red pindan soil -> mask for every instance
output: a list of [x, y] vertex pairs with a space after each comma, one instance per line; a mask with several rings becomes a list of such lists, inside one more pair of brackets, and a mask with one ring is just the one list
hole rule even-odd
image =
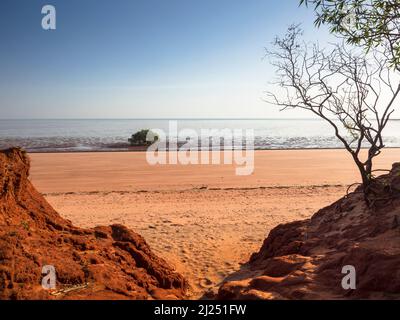
[[[18, 148], [0, 152], [0, 299], [188, 299], [188, 283], [169, 263], [155, 255], [142, 237], [120, 224], [91, 228], [78, 228], [58, 214], [32, 185], [29, 179], [30, 160], [25, 152]], [[271, 231], [261, 247], [240, 270], [229, 275], [225, 280], [206, 296], [210, 298], [227, 299], [400, 299], [400, 164], [395, 164], [389, 174], [379, 177], [374, 185], [375, 204], [367, 206], [359, 189], [318, 212], [309, 219], [280, 225]], [[46, 264], [56, 267], [57, 287], [52, 290], [45, 290], [41, 284], [43, 278], [42, 269]], [[342, 268], [349, 265], [356, 267], [356, 290], [344, 290], [341, 284], [343, 277]], [[253, 195], [263, 201], [260, 190]], [[237, 240], [236, 246], [241, 247], [243, 240]], [[226, 190], [216, 192], [215, 197], [220, 196]], [[129, 223], [131, 227], [138, 229], [137, 224]], [[268, 230], [265, 223], [260, 225], [264, 230]], [[245, 216], [238, 223], [245, 224]]]
[[[28, 178], [30, 165], [26, 153], [19, 149], [10, 149], [0, 153], [0, 299], [179, 299], [184, 298], [187, 286], [186, 280], [163, 260], [154, 255], [142, 237], [121, 225], [115, 225], [85, 229], [74, 227], [70, 221], [61, 218], [58, 214], [34, 188]], [[42, 286], [42, 268], [45, 264], [55, 266], [57, 281], [57, 287], [53, 290], [45, 290]]]
[[[221, 299], [400, 299], [400, 163], [396, 163], [389, 174], [378, 178], [374, 185], [371, 206], [367, 206], [360, 188], [354, 192], [318, 212], [310, 219], [280, 225], [271, 231], [258, 253], [253, 254], [248, 263], [238, 272], [228, 277], [220, 288], [217, 297]], [[354, 266], [356, 273], [356, 290], [342, 288], [342, 279], [346, 276], [342, 272], [343, 266]]]

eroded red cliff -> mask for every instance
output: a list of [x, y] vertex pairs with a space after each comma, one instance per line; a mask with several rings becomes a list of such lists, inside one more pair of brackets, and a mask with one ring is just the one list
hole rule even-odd
[[[217, 298], [222, 299], [400, 299], [400, 164], [394, 164], [390, 174], [379, 177], [375, 184], [375, 201], [372, 206], [367, 206], [364, 200], [360, 188], [346, 197], [319, 211], [310, 219], [281, 225], [272, 230], [258, 253], [253, 254], [249, 262], [238, 272], [230, 276], [219, 289]], [[343, 266], [354, 266], [356, 273], [356, 290], [342, 288], [342, 280], [348, 273], [342, 273]]]
[[[35, 189], [29, 180], [29, 159], [24, 151], [15, 148], [0, 152], [0, 299], [179, 299], [184, 297], [187, 284], [183, 277], [177, 273], [165, 261], [154, 255], [145, 241], [141, 236], [121, 225], [115, 225], [90, 229], [77, 228], [58, 214]], [[53, 265], [56, 271], [57, 285], [56, 290], [46, 290], [42, 288], [42, 267], [46, 265]]]

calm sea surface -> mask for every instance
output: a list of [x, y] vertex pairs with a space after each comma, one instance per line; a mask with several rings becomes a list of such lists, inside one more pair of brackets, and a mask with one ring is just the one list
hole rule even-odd
[[[105, 151], [128, 150], [128, 138], [134, 133], [141, 129], [163, 129], [168, 134], [169, 120], [96, 120], [0, 120], [0, 149], [12, 146], [20, 146], [32, 152], [79, 151]], [[187, 129], [194, 129], [200, 135], [200, 129], [254, 129], [255, 135], [255, 149], [287, 149], [310, 148], [342, 148], [341, 143], [335, 138], [332, 128], [322, 120], [300, 120], [296, 119], [286, 120], [178, 120], [178, 130]], [[388, 124], [384, 135], [387, 147], [400, 147], [400, 121], [394, 120]]]

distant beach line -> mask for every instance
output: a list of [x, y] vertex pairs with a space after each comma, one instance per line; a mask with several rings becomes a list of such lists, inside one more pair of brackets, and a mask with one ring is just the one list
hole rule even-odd
[[[63, 152], [114, 152], [145, 151], [130, 147], [128, 140], [133, 134], [143, 129], [160, 129], [168, 132], [169, 119], [132, 120], [126, 119], [110, 120], [101, 119], [79, 120], [72, 119], [64, 120], [0, 120], [0, 150], [13, 146], [19, 146], [32, 153]], [[318, 119], [253, 119], [249, 120], [233, 119], [200, 119], [188, 120], [178, 119], [178, 129], [191, 129], [198, 133], [203, 129], [219, 130], [226, 129], [234, 130], [239, 129], [243, 130], [250, 129], [254, 130], [255, 141], [255, 150], [267, 150], [342, 149], [342, 144], [335, 136], [333, 130], [325, 123]], [[400, 121], [392, 120], [386, 129], [384, 138], [387, 147], [400, 147]], [[179, 143], [186, 143], [183, 138]]]
[[[41, 154], [53, 154], [66, 153], [64, 154], [73, 153], [130, 153], [145, 153], [147, 150], [138, 148], [139, 149], [125, 150], [75, 150], [77, 151], [69, 150], [64, 150], [56, 151], [58, 150], [46, 151], [28, 151], [28, 153]], [[323, 148], [296, 148], [274, 149], [254, 149], [255, 152], [266, 151], [306, 151], [327, 150], [333, 150], [331, 151], [340, 150], [346, 150], [343, 148], [338, 148], [334, 147], [330, 148], [325, 147]], [[223, 150], [201, 150], [203, 151], [198, 150], [197, 152], [223, 152]], [[400, 149], [400, 147], [389, 147], [384, 150], [396, 149]], [[177, 150], [163, 150], [162, 152], [171, 152]], [[367, 150], [367, 148], [362, 148], [362, 150]]]

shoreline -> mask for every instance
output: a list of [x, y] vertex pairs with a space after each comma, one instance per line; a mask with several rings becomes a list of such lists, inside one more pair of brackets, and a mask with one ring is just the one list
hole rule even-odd
[[[48, 151], [38, 151], [26, 150], [30, 154], [56, 154], [63, 153], [61, 154], [70, 153], [140, 153], [144, 153], [148, 150], [144, 149], [138, 150], [78, 150], [74, 151], [72, 150], [62, 151], [64, 150], [58, 151], [54, 150]], [[258, 148], [254, 149], [255, 152], [262, 151], [302, 151], [313, 150], [311, 151], [320, 150], [339, 150], [337, 151], [347, 150], [344, 148], [339, 148], [335, 147], [329, 148], [324, 147], [320, 148], [307, 148], [301, 147], [303, 148], [268, 148], [262, 149]], [[206, 150], [194, 150], [194, 152], [218, 152], [218, 151], [222, 152], [225, 150], [213, 150], [210, 149]], [[399, 147], [388, 147], [383, 150], [387, 150], [396, 149], [394, 150], [400, 149], [400, 145]], [[180, 150], [161, 150], [160, 152], [175, 152]], [[369, 149], [364, 147], [360, 150], [367, 150]], [[227, 149], [227, 151], [232, 151], [232, 149]], [[251, 148], [246, 150], [252, 150]]]
[[[346, 150], [337, 149], [327, 150], [262, 150], [254, 152], [254, 172], [247, 176], [237, 176], [234, 171], [241, 166], [235, 164], [219, 165], [208, 164], [198, 165], [192, 164], [184, 165], [180, 164], [148, 165], [145, 152], [116, 152], [52, 153], [29, 153], [32, 163], [31, 172], [31, 179], [39, 191], [43, 193], [53, 193], [105, 191], [176, 190], [199, 188], [248, 188], [278, 186], [348, 185], [359, 181], [359, 177], [350, 155]], [[380, 156], [376, 158], [375, 167], [381, 169], [391, 169], [392, 163], [400, 161], [400, 149], [385, 149]]]

